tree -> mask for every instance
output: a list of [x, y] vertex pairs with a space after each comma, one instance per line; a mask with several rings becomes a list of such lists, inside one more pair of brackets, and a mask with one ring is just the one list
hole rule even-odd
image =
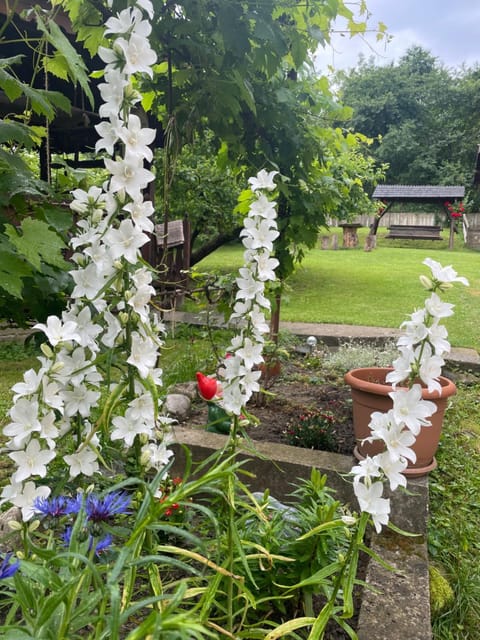
[[378, 67], [371, 61], [363, 60], [357, 68], [339, 77], [343, 102], [353, 108], [352, 128], [376, 140], [372, 150], [376, 159], [389, 165], [386, 178], [389, 183], [426, 184], [471, 184], [476, 146], [471, 140], [477, 140], [480, 120], [475, 106], [478, 102], [478, 71], [465, 69], [455, 72], [446, 68], [426, 50], [416, 46], [409, 49], [397, 64]]
[[[347, 19], [350, 30], [362, 31], [365, 27], [363, 2], [359, 2], [360, 19], [356, 19], [352, 9], [342, 0], [312, 0], [307, 3], [284, 0], [182, 0], [175, 2], [158, 3], [151, 41], [159, 56], [154, 75], [133, 88], [141, 91], [143, 110], [148, 112], [149, 122], [156, 122], [159, 130], [158, 140], [163, 146], [164, 193], [160, 206], [162, 217], [169, 219], [171, 212], [170, 188], [173, 182], [176, 159], [182, 147], [194, 140], [194, 132], [213, 131], [215, 149], [226, 149], [230, 164], [249, 174], [263, 166], [280, 169], [280, 197], [281, 237], [277, 251], [282, 266], [282, 275], [286, 276], [301, 257], [305, 246], [313, 246], [318, 228], [329, 215], [344, 214], [345, 205], [338, 205], [342, 198], [351, 194], [348, 185], [355, 185], [354, 193], [364, 180], [358, 173], [344, 178], [339, 170], [334, 176], [330, 173], [356, 139], [331, 128], [331, 122], [344, 116], [343, 109], [334, 103], [325, 79], [312, 80], [306, 72], [318, 45], [328, 41], [333, 20], [340, 15]], [[124, 8], [123, 2], [104, 3], [97, 0], [62, 0], [58, 3], [68, 15], [77, 37], [93, 56], [102, 40], [104, 20]]]

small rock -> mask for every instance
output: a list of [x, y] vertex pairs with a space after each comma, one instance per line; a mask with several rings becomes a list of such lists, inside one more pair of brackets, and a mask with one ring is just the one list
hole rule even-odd
[[169, 394], [180, 394], [188, 397], [192, 401], [198, 398], [197, 383], [194, 381], [190, 381], [192, 382], [179, 383], [172, 386], [169, 390]]
[[179, 393], [174, 393], [166, 395], [165, 406], [166, 411], [169, 415], [181, 422], [187, 419], [190, 414], [192, 401], [189, 396]]
[[21, 547], [21, 539], [18, 532], [14, 532], [8, 524], [12, 521], [22, 522], [21, 511], [18, 507], [12, 507], [5, 512], [0, 514], [0, 550], [3, 552], [12, 552]]

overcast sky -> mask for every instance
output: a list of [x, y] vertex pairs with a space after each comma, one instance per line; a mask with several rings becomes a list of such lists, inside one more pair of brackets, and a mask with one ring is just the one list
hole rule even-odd
[[347, 69], [356, 66], [359, 54], [363, 53], [367, 58], [373, 55], [377, 64], [387, 63], [398, 60], [411, 45], [418, 45], [427, 50], [448, 68], [460, 67], [463, 63], [470, 67], [480, 63], [480, 0], [367, 0], [367, 6], [372, 15], [370, 20], [373, 26], [381, 22], [386, 23], [389, 34], [394, 37], [386, 46], [383, 42], [377, 43], [374, 36], [366, 36], [371, 48], [357, 36], [353, 38], [336, 34], [332, 37], [333, 46], [319, 52], [316, 62], [317, 69], [325, 73], [327, 65], [332, 65], [338, 69]]

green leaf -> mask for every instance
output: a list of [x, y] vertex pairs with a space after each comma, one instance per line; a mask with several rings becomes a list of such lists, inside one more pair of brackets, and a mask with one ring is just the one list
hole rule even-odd
[[[71, 44], [60, 28], [55, 22], [51, 21], [47, 25], [37, 12], [37, 23], [40, 30], [44, 32], [49, 42], [54, 46], [58, 53], [57, 65], [64, 61], [65, 67], [65, 71], [73, 82], [79, 84], [85, 93], [92, 107], [94, 106], [94, 99], [90, 87], [87, 68], [82, 58], [77, 52]], [[60, 72], [58, 68], [56, 72]]]
[[65, 57], [57, 51], [56, 51], [52, 57], [46, 58], [44, 63], [46, 71], [51, 74], [63, 80], [68, 81], [68, 67], [65, 60]]
[[30, 128], [24, 124], [6, 120], [0, 120], [0, 144], [11, 143], [15, 142], [15, 143], [20, 144], [27, 148], [32, 148], [37, 142], [37, 140], [34, 141]]
[[0, 87], [5, 93], [8, 98], [12, 102], [21, 96], [23, 92], [23, 84], [9, 73], [0, 65]]
[[6, 632], [6, 635], [3, 636], [4, 640], [35, 640], [34, 636], [27, 632], [20, 629], [11, 629]]
[[60, 236], [49, 228], [48, 224], [40, 220], [36, 220], [31, 218], [26, 218], [22, 223], [20, 228], [16, 228], [11, 225], [6, 225], [5, 233], [16, 248], [35, 269], [41, 270], [42, 261], [65, 270], [68, 266], [60, 252], [66, 247]]
[[300, 617], [282, 624], [277, 627], [272, 631], [265, 636], [265, 640], [277, 640], [280, 638], [284, 638], [288, 634], [298, 629], [310, 626], [315, 622], [316, 618], [306, 617]]
[[46, 222], [54, 229], [58, 232], [67, 231], [72, 227], [73, 223], [72, 213], [69, 209], [67, 210], [58, 206], [46, 204], [42, 204], [40, 211], [41, 211]]
[[30, 267], [19, 257], [13, 253], [6, 251], [2, 251], [0, 247], [0, 289], [2, 289], [12, 296], [21, 299], [22, 297], [23, 282], [22, 278], [32, 274]]

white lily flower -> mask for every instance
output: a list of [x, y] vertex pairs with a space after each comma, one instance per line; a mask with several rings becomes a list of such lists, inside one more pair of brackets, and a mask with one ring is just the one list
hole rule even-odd
[[367, 455], [364, 459], [360, 461], [358, 465], [354, 466], [351, 471], [354, 483], [357, 483], [363, 480], [367, 485], [372, 483], [372, 478], [378, 478], [380, 475], [380, 468], [377, 456], [373, 457]]
[[34, 503], [37, 498], [47, 498], [51, 492], [50, 488], [46, 486], [41, 486], [37, 487], [34, 482], [29, 481], [23, 485], [16, 483], [9, 486], [10, 495], [7, 499], [15, 506], [21, 509], [23, 522], [28, 522], [36, 513], [34, 506]]
[[431, 422], [427, 419], [437, 411], [437, 406], [432, 401], [422, 400], [422, 389], [419, 384], [415, 384], [409, 389], [400, 389], [388, 394], [393, 401], [393, 408], [392, 410], [394, 419], [398, 425], [404, 424], [416, 437], [420, 433], [421, 427], [430, 426]]
[[21, 449], [31, 437], [32, 433], [41, 431], [41, 425], [39, 417], [39, 405], [37, 399], [28, 399], [22, 396], [14, 404], [8, 413], [11, 420], [3, 429], [4, 434], [12, 439], [8, 446], [13, 449]]
[[458, 282], [466, 286], [470, 286], [468, 280], [464, 277], [459, 277], [456, 272], [451, 265], [444, 267], [438, 262], [430, 258], [427, 258], [422, 262], [431, 269], [432, 275], [434, 279], [440, 282], [445, 283], [451, 283]]
[[131, 220], [127, 219], [121, 222], [118, 229], [112, 228], [105, 234], [105, 241], [108, 242], [112, 256], [116, 260], [123, 257], [128, 263], [135, 264], [138, 260], [139, 254], [139, 250], [148, 240], [148, 236], [134, 226]]
[[250, 206], [250, 216], [257, 216], [271, 221], [276, 220], [277, 214], [276, 207], [276, 203], [267, 198], [266, 194], [257, 194], [257, 199], [252, 202]]
[[154, 212], [153, 202], [139, 198], [125, 205], [122, 209], [130, 213], [130, 217], [137, 228], [148, 233], [154, 232], [154, 225], [151, 218]]
[[390, 500], [382, 498], [383, 490], [383, 482], [377, 481], [368, 486], [361, 483], [354, 484], [354, 491], [358, 501], [361, 510], [370, 514], [377, 532], [380, 532], [383, 524], [388, 524], [390, 509]]
[[430, 297], [425, 302], [425, 307], [428, 313], [435, 318], [439, 319], [448, 317], [453, 315], [453, 311], [454, 305], [449, 303], [443, 302], [440, 298], [436, 293], [432, 293]]
[[97, 455], [91, 447], [87, 446], [77, 452], [64, 456], [64, 460], [68, 465], [70, 469], [70, 477], [74, 478], [81, 474], [87, 476], [91, 476], [99, 470]]
[[13, 451], [7, 455], [17, 464], [17, 469], [12, 476], [13, 481], [20, 483], [32, 476], [46, 477], [47, 471], [47, 464], [56, 456], [55, 452], [49, 449], [42, 449], [37, 439], [31, 439], [25, 450]]
[[379, 465], [389, 482], [391, 491], [395, 491], [400, 486], [407, 487], [407, 479], [403, 472], [407, 468], [408, 464], [406, 458], [392, 458], [389, 452], [386, 451], [375, 456]]
[[39, 387], [44, 374], [43, 370], [38, 371], [37, 373], [34, 369], [30, 369], [25, 372], [23, 378], [24, 382], [16, 383], [18, 384], [13, 385], [12, 390], [14, 394], [14, 403], [21, 397], [31, 395], [35, 393]]
[[145, 435], [149, 437], [152, 435], [153, 429], [152, 425], [148, 426], [145, 422], [133, 419], [132, 417], [122, 416], [116, 416], [112, 421], [114, 428], [111, 434], [111, 440], [122, 440], [128, 448], [132, 446], [137, 435]]
[[440, 356], [432, 355], [427, 357], [423, 358], [419, 370], [419, 377], [427, 386], [429, 392], [438, 392], [439, 396], [441, 393], [441, 385], [438, 379], [441, 376], [442, 368], [446, 362]]
[[141, 193], [155, 177], [153, 173], [141, 166], [141, 159], [131, 154], [127, 157], [116, 160], [105, 158], [105, 166], [112, 175], [110, 187], [113, 192], [124, 190], [133, 199], [140, 199]]
[[270, 257], [270, 252], [263, 250], [255, 255], [254, 260], [257, 264], [257, 270], [256, 277], [261, 281], [269, 281], [275, 279], [275, 275], [274, 271], [279, 265], [278, 259]]
[[428, 329], [428, 340], [434, 349], [435, 355], [442, 356], [442, 355], [450, 352], [451, 348], [449, 341], [447, 340], [448, 334], [446, 327], [435, 322]]
[[166, 443], [164, 442], [158, 444], [151, 442], [142, 447], [142, 461], [146, 464], [147, 468], [151, 468], [159, 470], [165, 466], [173, 455], [173, 451], [167, 449]]
[[137, 156], [150, 162], [153, 158], [153, 154], [152, 150], [149, 146], [155, 138], [156, 133], [156, 129], [143, 128], [139, 117], [135, 115], [131, 114], [128, 119], [127, 125], [120, 128], [118, 132], [120, 138], [126, 146], [126, 152]]
[[405, 381], [410, 376], [415, 357], [410, 347], [401, 347], [399, 350], [401, 354], [393, 363], [394, 370], [388, 373], [386, 377], [386, 382], [391, 383], [393, 387]]
[[103, 287], [105, 279], [99, 271], [95, 263], [90, 263], [83, 269], [78, 268], [69, 272], [75, 282], [75, 286], [71, 295], [73, 299], [81, 298], [85, 298], [89, 300], [94, 300], [97, 296]]
[[[143, 73], [147, 75], [152, 79], [153, 73], [151, 66], [157, 61], [157, 56], [151, 47], [147, 39], [138, 33], [133, 32], [128, 40], [121, 37], [116, 40], [115, 45], [122, 52], [125, 62], [122, 70], [125, 75], [129, 76], [138, 73]], [[115, 61], [111, 57], [102, 52], [107, 59], [101, 56], [99, 49], [99, 54], [105, 62], [110, 63]]]
[[95, 125], [95, 129], [100, 137], [95, 146], [95, 150], [97, 153], [102, 150], [104, 150], [113, 157], [115, 145], [119, 139], [121, 127], [122, 123], [118, 116], [112, 115], [108, 121], [103, 121], [97, 125]]
[[[112, 34], [127, 34], [132, 28], [135, 23], [142, 20], [142, 13], [135, 7], [129, 7], [117, 13], [117, 17], [113, 16], [106, 21], [104, 35]], [[145, 35], [148, 36], [149, 32]]]
[[255, 193], [256, 191], [264, 189], [268, 191], [272, 191], [277, 187], [274, 181], [274, 177], [278, 174], [278, 171], [267, 172], [264, 168], [257, 173], [256, 177], [250, 177], [248, 180], [248, 184], [250, 185], [250, 189]]
[[47, 319], [46, 324], [40, 323], [34, 325], [34, 328], [42, 330], [45, 334], [50, 344], [54, 347], [61, 342], [79, 341], [80, 337], [77, 332], [77, 326], [75, 321], [68, 321], [64, 323], [56, 316], [49, 316]]
[[147, 378], [151, 371], [155, 366], [158, 357], [156, 345], [151, 338], [143, 337], [137, 332], [133, 332], [132, 337], [131, 355], [126, 361], [136, 367], [139, 372], [141, 378]]
[[80, 384], [70, 389], [63, 390], [64, 408], [65, 414], [67, 417], [71, 417], [79, 413], [82, 417], [86, 418], [90, 415], [92, 408], [96, 406], [101, 395], [99, 391], [96, 391], [89, 388], [84, 384]]

